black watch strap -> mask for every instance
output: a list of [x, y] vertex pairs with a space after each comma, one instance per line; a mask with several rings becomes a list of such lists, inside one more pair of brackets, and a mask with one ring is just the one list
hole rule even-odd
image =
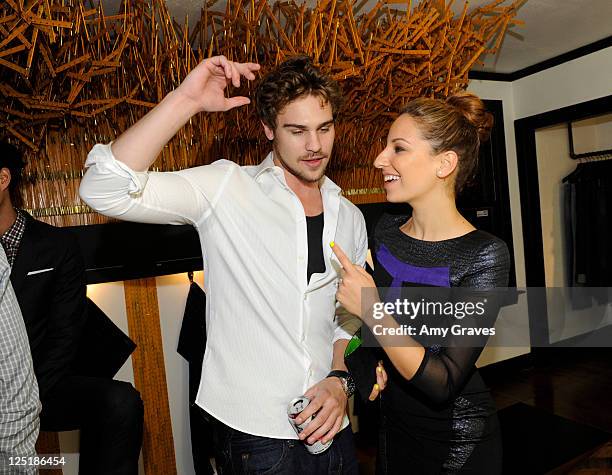
[[348, 371], [340, 370], [332, 370], [326, 377], [335, 377], [339, 378], [342, 384], [343, 389], [348, 398], [349, 398], [354, 394], [355, 390], [355, 384], [352, 377]]

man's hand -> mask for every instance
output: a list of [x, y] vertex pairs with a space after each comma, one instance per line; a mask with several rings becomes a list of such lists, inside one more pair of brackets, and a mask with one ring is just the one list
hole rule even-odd
[[[363, 312], [371, 308], [379, 298], [372, 276], [362, 267], [351, 262], [339, 245], [332, 242], [330, 244], [343, 269], [341, 280], [336, 294], [336, 298], [347, 311], [361, 318], [364, 317]], [[365, 288], [371, 289], [366, 292], [364, 296], [371, 300], [370, 302], [362, 302], [362, 289]]]
[[308, 406], [299, 414], [295, 421], [300, 424], [313, 414], [317, 413], [316, 417], [306, 426], [299, 436], [301, 440], [306, 440], [307, 444], [312, 444], [318, 440], [325, 444], [332, 439], [340, 429], [346, 410], [347, 398], [339, 378], [331, 377], [323, 380], [311, 387], [304, 395], [309, 398], [310, 402]]
[[204, 60], [189, 73], [176, 91], [191, 101], [194, 105], [197, 111], [215, 112], [226, 111], [233, 108], [242, 106], [250, 103], [249, 98], [241, 96], [226, 98], [224, 92], [225, 87], [231, 82], [236, 87], [240, 86], [241, 77], [251, 80], [255, 79], [254, 72], [260, 69], [260, 65], [253, 63], [240, 63], [229, 61], [225, 56], [216, 56]]

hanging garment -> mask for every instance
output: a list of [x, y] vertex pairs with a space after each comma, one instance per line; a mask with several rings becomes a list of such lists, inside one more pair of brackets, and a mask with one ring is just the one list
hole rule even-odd
[[612, 248], [610, 244], [612, 233], [612, 160], [580, 163], [575, 170], [563, 180], [564, 184], [565, 223], [567, 251], [568, 287], [577, 287], [602, 288], [601, 290], [593, 289], [593, 296], [601, 303], [607, 300], [607, 290], [602, 287], [612, 287]]
[[190, 427], [194, 467], [196, 475], [210, 475], [214, 473], [210, 463], [213, 451], [212, 427], [205, 418], [205, 413], [195, 402], [196, 397], [200, 382], [203, 361], [206, 344], [206, 325], [205, 321], [206, 309], [206, 294], [196, 283], [192, 281], [189, 291], [178, 342], [177, 351], [189, 364], [189, 405]]

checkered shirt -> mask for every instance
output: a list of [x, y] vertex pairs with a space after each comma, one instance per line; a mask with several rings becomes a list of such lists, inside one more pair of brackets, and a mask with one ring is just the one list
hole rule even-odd
[[11, 457], [35, 457], [35, 445], [39, 431], [39, 415], [41, 407], [37, 382], [35, 378], [29, 344], [24, 322], [10, 279], [11, 270], [4, 251], [0, 245], [0, 474], [27, 473], [38, 473], [32, 466], [10, 466]]

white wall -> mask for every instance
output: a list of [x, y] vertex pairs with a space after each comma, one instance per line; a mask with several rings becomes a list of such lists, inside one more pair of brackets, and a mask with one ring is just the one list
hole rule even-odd
[[594, 152], [608, 150], [612, 150], [612, 114], [606, 114], [604, 115], [595, 117], [574, 122], [572, 122], [572, 133], [574, 145], [574, 152], [578, 154], [590, 152]]
[[515, 116], [517, 119], [526, 117], [610, 95], [612, 95], [612, 46], [599, 51], [518, 80], [512, 83], [514, 95]]
[[536, 131], [536, 146], [542, 228], [542, 235], [544, 250], [545, 274], [546, 287], [559, 287], [567, 285], [566, 272], [564, 228], [563, 214], [562, 179], [573, 171], [578, 163], [569, 157], [569, 144], [567, 128], [565, 124], [561, 124]]

